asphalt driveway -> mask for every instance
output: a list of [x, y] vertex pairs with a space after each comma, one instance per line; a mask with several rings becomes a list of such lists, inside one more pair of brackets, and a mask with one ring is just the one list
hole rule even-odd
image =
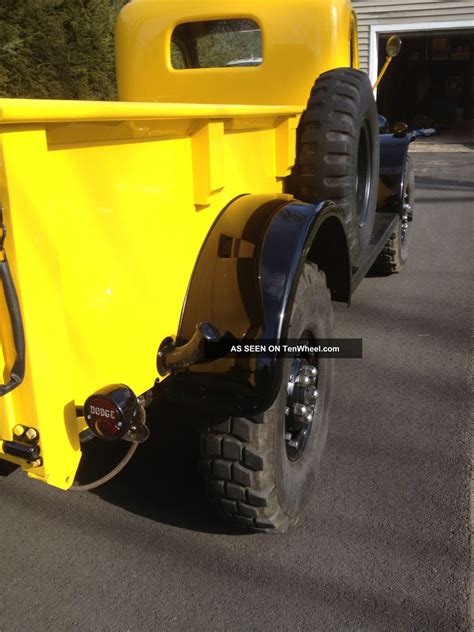
[[351, 309], [337, 306], [338, 335], [364, 338], [364, 360], [338, 360], [338, 384], [331, 429], [318, 488], [300, 525], [285, 536], [242, 535], [217, 522], [204, 501], [195, 463], [196, 440], [183, 426], [166, 430], [164, 414], [156, 416], [153, 440], [141, 447], [128, 470], [96, 493], [67, 494], [34, 482], [17, 473], [0, 480], [0, 632], [35, 630], [126, 631], [185, 630], [351, 632], [448, 632], [468, 630], [469, 516], [469, 467], [470, 459], [468, 358], [471, 339], [474, 154], [416, 153], [414, 157], [418, 181], [418, 202], [410, 262], [402, 274], [386, 278], [367, 278], [356, 293]]

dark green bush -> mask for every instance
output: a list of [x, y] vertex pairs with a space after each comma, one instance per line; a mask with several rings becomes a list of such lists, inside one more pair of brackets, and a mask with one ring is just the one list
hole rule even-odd
[[116, 15], [127, 0], [0, 0], [0, 97], [114, 100], [116, 97], [114, 47], [114, 35]]

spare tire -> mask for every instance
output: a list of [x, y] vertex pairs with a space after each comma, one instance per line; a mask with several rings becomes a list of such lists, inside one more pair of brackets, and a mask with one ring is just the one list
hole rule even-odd
[[295, 167], [291, 181], [291, 191], [300, 201], [313, 202], [330, 199], [336, 203], [345, 221], [352, 261], [357, 265], [369, 243], [374, 223], [377, 200], [380, 161], [378, 115], [371, 85], [368, 76], [361, 71], [349, 68], [340, 68], [322, 74], [315, 83], [306, 109], [301, 119], [298, 130], [297, 153]]

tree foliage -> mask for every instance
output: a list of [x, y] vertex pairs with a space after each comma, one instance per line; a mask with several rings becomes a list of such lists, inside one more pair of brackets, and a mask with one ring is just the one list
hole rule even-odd
[[114, 35], [116, 15], [127, 0], [0, 0], [0, 97], [82, 99], [94, 99], [111, 100], [116, 98], [114, 49]]

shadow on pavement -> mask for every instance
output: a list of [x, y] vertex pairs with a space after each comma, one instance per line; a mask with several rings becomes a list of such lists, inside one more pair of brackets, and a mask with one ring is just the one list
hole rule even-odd
[[[176, 414], [170, 406], [158, 401], [148, 408], [148, 424], [151, 430], [150, 439], [139, 447], [132, 460], [117, 477], [92, 492], [106, 501], [138, 515], [163, 523], [194, 531], [232, 535], [242, 535], [246, 532], [237, 529], [218, 517], [204, 496], [204, 485], [198, 469], [199, 449], [199, 433], [189, 420]], [[80, 483], [87, 483], [103, 476], [117, 464], [131, 445], [125, 442], [113, 443], [94, 440], [83, 446], [83, 456], [77, 478]]]

